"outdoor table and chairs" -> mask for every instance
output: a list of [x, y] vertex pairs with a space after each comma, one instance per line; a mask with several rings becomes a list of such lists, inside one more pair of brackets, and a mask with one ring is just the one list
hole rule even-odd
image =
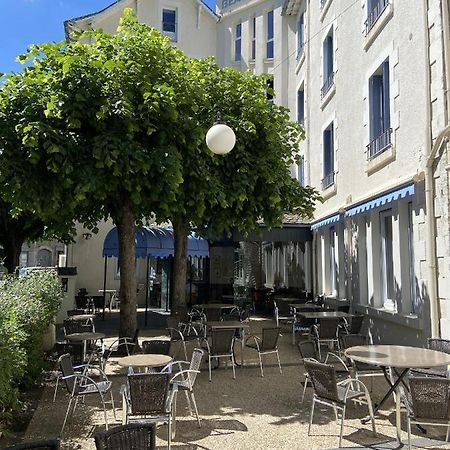
[[379, 404], [375, 405], [375, 413], [380, 409], [390, 396], [391, 394], [395, 393], [396, 409], [396, 417], [397, 439], [401, 441], [400, 403], [401, 399], [400, 387], [401, 385], [409, 392], [407, 376], [412, 368], [430, 368], [444, 366], [450, 364], [450, 355], [445, 353], [433, 350], [421, 348], [395, 345], [370, 345], [351, 347], [345, 351], [345, 355], [352, 360], [381, 367], [384, 373], [386, 380], [390, 387]]
[[95, 342], [95, 341], [99, 340], [103, 341], [103, 339], [107, 336], [103, 333], [93, 332], [83, 332], [79, 333], [75, 333], [69, 334], [65, 336], [68, 341], [75, 342], [79, 342], [83, 344], [82, 359], [84, 361], [86, 361], [87, 349], [87, 343], [91, 341]]
[[172, 356], [161, 354], [136, 354], [134, 355], [126, 356], [118, 359], [117, 362], [121, 367], [144, 369], [148, 368], [153, 369], [160, 367], [164, 367], [171, 363], [173, 360]]

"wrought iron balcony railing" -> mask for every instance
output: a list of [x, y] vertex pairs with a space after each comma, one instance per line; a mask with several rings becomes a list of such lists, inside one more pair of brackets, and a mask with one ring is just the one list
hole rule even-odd
[[367, 35], [383, 12], [386, 9], [390, 2], [390, 0], [378, 0], [375, 6], [372, 10], [368, 12], [368, 16], [365, 22], [365, 29], [366, 35]]
[[334, 184], [334, 178], [335, 174], [334, 171], [333, 171], [324, 176], [324, 177], [322, 180], [322, 190], [324, 190], [328, 188]]
[[331, 88], [333, 86], [334, 82], [334, 72], [331, 72], [325, 80], [321, 89], [321, 98], [323, 98]]
[[388, 128], [383, 132], [376, 138], [371, 141], [367, 146], [367, 154], [368, 160], [370, 160], [387, 150], [392, 144], [391, 139], [392, 132], [392, 128]]

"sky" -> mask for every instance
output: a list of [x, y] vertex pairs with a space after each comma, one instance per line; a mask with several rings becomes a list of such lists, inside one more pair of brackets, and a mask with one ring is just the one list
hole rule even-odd
[[[103, 9], [115, 0], [0, 0], [0, 73], [6, 73], [14, 71], [20, 71], [22, 66], [15, 61], [16, 57], [25, 52], [30, 44], [64, 40], [64, 31], [63, 22], [68, 19], [91, 13]], [[205, 0], [205, 2], [214, 9], [215, 0]]]

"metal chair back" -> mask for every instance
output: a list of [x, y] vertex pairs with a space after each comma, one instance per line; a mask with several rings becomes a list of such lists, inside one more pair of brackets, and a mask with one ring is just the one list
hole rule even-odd
[[78, 321], [70, 319], [64, 319], [63, 324], [65, 335], [69, 335], [71, 334], [78, 333], [93, 332], [93, 324], [89, 323], [88, 324], [81, 322], [83, 321]]
[[156, 424], [152, 423], [134, 423], [115, 427], [107, 432], [100, 432], [95, 435], [95, 444], [97, 450], [125, 450], [129, 449], [138, 450], [154, 450], [156, 447]]
[[204, 312], [208, 321], [218, 321], [222, 320], [222, 312], [220, 308], [213, 308], [209, 309], [205, 309]]
[[346, 335], [342, 335], [341, 338], [344, 349], [347, 349], [352, 347], [357, 346], [367, 345], [368, 341], [368, 336], [363, 335], [359, 334], [350, 334]]
[[75, 374], [72, 361], [70, 354], [64, 354], [59, 358], [58, 363], [61, 372], [63, 377], [69, 377], [69, 378], [64, 379], [65, 385], [70, 395], [72, 395], [72, 393], [76, 395], [79, 391], [79, 387], [75, 377], [70, 377], [70, 376]]
[[437, 421], [450, 421], [450, 379], [446, 378], [424, 377], [413, 377], [409, 379], [412, 408], [412, 412], [415, 419], [429, 419]]
[[167, 414], [167, 402], [172, 374], [164, 373], [145, 373], [141, 374], [133, 374], [128, 376], [129, 391], [131, 404], [131, 411], [132, 415], [162, 415]]
[[429, 349], [442, 352], [445, 353], [450, 354], [450, 340], [435, 338], [429, 338], [427, 341], [427, 345]]
[[340, 320], [339, 318], [323, 318], [320, 322], [319, 332], [318, 333], [319, 339], [336, 339], [337, 335], [338, 327]]
[[349, 331], [349, 334], [359, 334], [361, 331], [364, 320], [365, 315], [356, 315], [351, 318], [351, 319]]
[[235, 329], [212, 329], [212, 337], [211, 354], [215, 355], [230, 354], [231, 350], [232, 343], [235, 335]]
[[298, 348], [300, 352], [300, 354], [303, 360], [308, 359], [318, 359], [317, 356], [316, 347], [314, 342], [312, 341], [304, 341], [298, 343]]
[[150, 340], [142, 342], [142, 350], [144, 354], [158, 354], [169, 355], [170, 351], [171, 341], [166, 339], [167, 340]]
[[342, 403], [338, 395], [335, 366], [322, 363], [309, 359], [305, 359], [304, 362], [305, 368], [311, 381], [315, 393], [317, 397], [339, 403]]
[[179, 337], [178, 333], [174, 332], [174, 330], [178, 330], [179, 326], [179, 319], [176, 317], [168, 317], [166, 321], [167, 327], [169, 330], [170, 335], [171, 339], [179, 339]]
[[[204, 351], [200, 349], [196, 348], [193, 350], [192, 357], [190, 363], [189, 369], [195, 371], [200, 371], [200, 367], [203, 359]], [[196, 380], [197, 374], [196, 372], [189, 372], [187, 375], [188, 380], [189, 378], [189, 382], [191, 389], [194, 385]]]
[[280, 327], [272, 327], [268, 328], [262, 328], [262, 340], [260, 346], [260, 351], [264, 352], [265, 351], [275, 350], [277, 347], [277, 343], [279, 338], [280, 332]]

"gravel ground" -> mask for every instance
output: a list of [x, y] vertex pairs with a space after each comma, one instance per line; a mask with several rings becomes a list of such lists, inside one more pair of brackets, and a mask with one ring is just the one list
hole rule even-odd
[[[208, 381], [207, 363], [203, 365], [202, 372], [197, 379], [195, 390], [202, 425], [199, 429], [194, 417], [189, 416], [184, 395], [178, 395], [176, 434], [172, 444], [173, 450], [214, 449], [220, 450], [261, 449], [333, 449], [338, 447], [339, 429], [332, 409], [325, 406], [316, 406], [311, 436], [307, 433], [312, 394], [312, 388], [308, 388], [304, 404], [300, 403], [304, 377], [297, 349], [291, 342], [292, 337], [286, 329], [279, 341], [280, 357], [284, 373], [279, 372], [274, 355], [266, 356], [264, 368], [265, 378], [261, 377], [256, 353], [248, 349], [244, 352], [245, 367], [237, 368], [236, 381], [232, 377], [231, 367], [225, 368], [223, 362], [219, 369], [213, 371], [212, 382]], [[372, 436], [369, 425], [361, 425], [359, 419], [367, 414], [367, 406], [353, 404], [347, 409], [343, 445], [346, 448], [394, 449], [402, 447], [395, 440], [395, 414], [392, 400], [385, 407], [376, 417], [377, 435]], [[85, 404], [80, 404], [66, 428], [62, 442], [62, 449], [95, 449], [93, 436], [99, 431], [104, 430], [103, 413], [96, 397], [87, 398]], [[30, 440], [57, 436], [63, 421], [68, 399], [63, 389], [59, 389], [56, 402], [52, 402], [54, 386], [50, 384], [44, 390], [38, 407], [27, 429], [26, 440]], [[416, 448], [450, 449], [450, 444], [444, 443], [445, 428], [428, 430], [427, 438], [437, 434], [438, 439], [427, 439], [415, 428], [413, 432], [413, 443]], [[113, 361], [108, 366], [108, 373], [112, 382], [118, 422], [121, 418], [121, 398], [118, 391], [125, 380], [124, 370]], [[379, 400], [388, 387], [382, 377], [374, 377], [372, 396], [374, 400]], [[167, 425], [159, 425], [157, 435], [157, 449], [166, 449]], [[264, 325], [270, 325], [270, 321], [253, 319], [251, 331], [256, 332]], [[114, 426], [113, 412], [108, 409], [108, 420]], [[160, 334], [161, 330], [145, 332], [148, 337]], [[406, 426], [402, 423], [402, 438], [406, 442]], [[241, 356], [238, 350], [238, 361]]]

